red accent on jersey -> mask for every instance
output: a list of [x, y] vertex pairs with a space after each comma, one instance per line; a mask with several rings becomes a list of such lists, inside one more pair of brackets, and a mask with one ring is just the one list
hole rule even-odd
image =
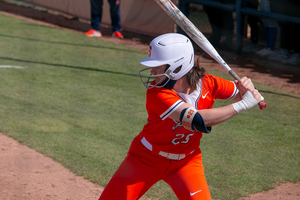
[[226, 80], [212, 75], [205, 75], [199, 82], [199, 86], [197, 90], [192, 93], [191, 95], [185, 96], [175, 91], [164, 88], [153, 88], [147, 90], [146, 101], [146, 107], [148, 114], [147, 124], [144, 127], [140, 134], [135, 139], [140, 141], [144, 137], [152, 146], [152, 151], [156, 153], [160, 151], [179, 154], [188, 153], [198, 148], [200, 144], [200, 140], [202, 136], [202, 133], [197, 131], [190, 131], [180, 126], [174, 129], [173, 128], [177, 124], [171, 119], [167, 117], [178, 108], [181, 104], [185, 102], [189, 103], [198, 110], [212, 108], [215, 99], [222, 99], [224, 100], [233, 98], [238, 93], [235, 84], [231, 81]]

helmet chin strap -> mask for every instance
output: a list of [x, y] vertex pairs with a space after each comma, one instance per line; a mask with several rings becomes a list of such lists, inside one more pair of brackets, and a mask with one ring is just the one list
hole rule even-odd
[[164, 87], [171, 90], [171, 88], [172, 90], [177, 80], [172, 80], [168, 78], [167, 78], [160, 84], [158, 85], [164, 85]]

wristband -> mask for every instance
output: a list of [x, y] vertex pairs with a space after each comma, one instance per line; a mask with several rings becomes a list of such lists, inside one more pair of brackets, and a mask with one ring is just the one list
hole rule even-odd
[[234, 109], [237, 113], [239, 113], [246, 110], [253, 108], [254, 106], [258, 104], [257, 100], [254, 97], [250, 91], [247, 91], [243, 97], [244, 98], [240, 101], [232, 104]]

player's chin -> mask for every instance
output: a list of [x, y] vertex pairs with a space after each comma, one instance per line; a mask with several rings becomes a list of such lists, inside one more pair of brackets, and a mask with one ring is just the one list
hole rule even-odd
[[154, 80], [156, 84], [160, 84], [164, 82], [165, 78], [166, 77], [154, 77]]
[[162, 80], [158, 78], [154, 78], [155, 83], [158, 84], [162, 81], [159, 80]]

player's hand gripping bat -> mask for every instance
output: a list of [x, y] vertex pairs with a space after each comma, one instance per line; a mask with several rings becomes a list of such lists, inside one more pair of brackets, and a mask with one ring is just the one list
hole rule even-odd
[[[207, 39], [191, 21], [170, 1], [172, 0], [155, 0], [158, 5], [166, 12], [187, 35], [201, 48], [208, 54], [217, 61], [220, 65], [224, 67], [232, 77], [236, 80], [240, 80], [240, 78], [227, 64], [222, 58], [212, 45]], [[258, 103], [261, 110], [266, 108], [267, 104], [262, 101]]]

